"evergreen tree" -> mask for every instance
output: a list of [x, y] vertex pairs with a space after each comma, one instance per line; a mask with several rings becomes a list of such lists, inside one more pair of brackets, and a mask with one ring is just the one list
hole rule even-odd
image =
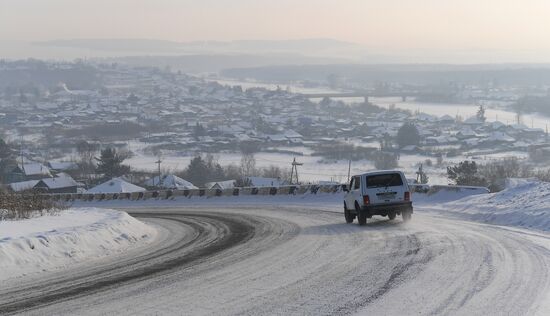
[[5, 183], [7, 179], [7, 174], [17, 166], [17, 163], [15, 159], [13, 154], [14, 152], [13, 148], [2, 139], [0, 137], [0, 183]]
[[224, 180], [226, 174], [220, 164], [216, 161], [212, 155], [209, 154], [204, 157], [200, 155], [198, 155], [191, 160], [188, 166], [183, 173], [182, 177], [187, 180], [198, 186], [203, 186], [208, 182]]
[[416, 173], [417, 177], [417, 182], [421, 184], [427, 184], [429, 180], [429, 178], [423, 169], [423, 165], [421, 163]]
[[480, 103], [479, 107], [478, 112], [477, 110], [476, 116], [480, 121], [484, 122], [486, 121], [485, 112], [485, 108]]
[[128, 173], [130, 171], [130, 167], [121, 163], [127, 158], [123, 155], [117, 153], [116, 149], [109, 147], [101, 151], [100, 157], [95, 159], [98, 161], [97, 165], [96, 172], [104, 175], [104, 178], [108, 179], [121, 176]]
[[478, 175], [478, 167], [475, 161], [464, 161], [455, 166], [451, 167], [447, 167], [447, 172], [449, 180], [453, 181], [455, 184], [460, 185], [485, 186], [487, 185], [487, 181], [482, 177]]
[[12, 155], [12, 150], [8, 144], [1, 138], [0, 139], [0, 159], [4, 159], [7, 158]]
[[419, 132], [417, 128], [414, 124], [410, 123], [405, 123], [398, 131], [397, 138], [397, 142], [400, 148], [410, 145], [419, 145], [420, 141], [420, 136]]
[[207, 181], [206, 180], [208, 172], [208, 167], [202, 156], [198, 155], [192, 159], [189, 164], [184, 173], [184, 178], [194, 184], [198, 186], [203, 186]]

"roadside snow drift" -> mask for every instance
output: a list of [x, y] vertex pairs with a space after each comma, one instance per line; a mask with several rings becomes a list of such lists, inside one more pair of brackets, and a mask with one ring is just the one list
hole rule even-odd
[[522, 179], [522, 181], [508, 181], [508, 188], [497, 193], [476, 195], [470, 196], [454, 201], [443, 203], [433, 203], [429, 208], [443, 213], [449, 213], [466, 219], [495, 224], [514, 226], [550, 231], [550, 183], [533, 180], [528, 180]]
[[152, 240], [156, 233], [155, 229], [135, 219], [124, 212], [103, 209], [89, 208], [78, 208], [61, 212], [60, 215], [51, 215], [18, 221], [0, 221], [0, 281], [31, 273], [62, 268], [73, 263], [105, 256], [123, 251], [140, 244]]
[[440, 203], [453, 201], [461, 199], [469, 196], [489, 193], [488, 189], [484, 187], [468, 186], [451, 186], [435, 185], [430, 187], [429, 191], [426, 193], [414, 193], [412, 197], [413, 197], [413, 202], [418, 204], [435, 203]]

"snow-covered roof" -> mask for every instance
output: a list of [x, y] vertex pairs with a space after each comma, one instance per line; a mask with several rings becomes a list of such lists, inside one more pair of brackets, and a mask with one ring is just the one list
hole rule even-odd
[[288, 130], [284, 132], [284, 136], [286, 136], [288, 138], [303, 138], [303, 136], [295, 131], [293, 130]]
[[472, 136], [476, 136], [476, 134], [470, 127], [466, 126], [456, 133], [462, 136], [466, 136], [467, 137]]
[[426, 138], [426, 142], [434, 142], [440, 144], [453, 143], [458, 141], [458, 139], [452, 136], [440, 135], [442, 136], [434, 136], [428, 137]]
[[234, 136], [240, 141], [248, 141], [252, 140], [252, 138], [246, 134], [238, 134]]
[[433, 122], [437, 120], [438, 118], [435, 116], [429, 114], [423, 113], [419, 113], [415, 116], [416, 120], [422, 121]]
[[70, 187], [78, 186], [78, 182], [76, 182], [73, 178], [66, 174], [60, 174], [63, 175], [58, 177], [52, 178], [46, 178], [39, 181], [40, 182], [44, 183], [49, 189], [54, 189]]
[[248, 177], [251, 183], [251, 186], [258, 187], [278, 187], [284, 184], [280, 179], [275, 178], [255, 177]]
[[97, 186], [88, 190], [86, 193], [122, 193], [143, 192], [147, 190], [145, 189], [125, 181], [120, 178], [114, 178]]
[[17, 182], [9, 184], [9, 186], [14, 192], [18, 192], [32, 189], [39, 181], [40, 180], [31, 180], [27, 181]]
[[455, 121], [455, 120], [452, 116], [448, 115], [444, 115], [438, 119], [440, 120], [438, 121], [443, 121], [441, 122], [448, 121]]
[[74, 162], [49, 162], [49, 166], [54, 170], [74, 170], [78, 169], [78, 165]]
[[39, 175], [47, 176], [51, 176], [51, 174], [49, 168], [39, 163], [27, 163], [23, 164], [22, 169], [26, 176]]
[[272, 135], [268, 135], [267, 134], [266, 139], [273, 141], [285, 141], [288, 139], [284, 136], [286, 135], [279, 134], [276, 134]]
[[235, 187], [235, 180], [225, 180], [227, 181], [210, 182], [205, 184], [205, 186], [209, 189], [215, 188], [226, 189], [231, 189]]
[[498, 129], [506, 126], [505, 124], [499, 121], [494, 121], [490, 123], [491, 128], [496, 129]]
[[160, 182], [159, 180], [159, 176], [155, 176], [155, 177], [150, 179], [145, 182], [145, 185], [150, 186], [156, 186], [169, 189], [177, 189], [181, 190], [188, 189], [198, 189], [192, 183], [174, 175], [162, 175]]
[[512, 128], [516, 130], [529, 130], [529, 126], [528, 128], [526, 125], [519, 123], [521, 124], [515, 124], [511, 125]]
[[515, 142], [515, 139], [505, 133], [501, 132], [494, 132], [485, 140], [489, 141], [493, 141], [510, 142]]
[[479, 143], [479, 139], [475, 138], [468, 138], [470, 139], [465, 139], [464, 142], [465, 143], [470, 146], [477, 146]]

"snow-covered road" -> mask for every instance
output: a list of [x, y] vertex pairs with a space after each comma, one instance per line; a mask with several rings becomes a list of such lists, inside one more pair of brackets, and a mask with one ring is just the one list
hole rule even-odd
[[550, 311], [550, 234], [461, 221], [415, 212], [412, 222], [404, 224], [399, 220], [373, 219], [364, 227], [345, 223], [341, 213], [327, 211], [315, 206], [272, 207], [268, 206], [254, 207], [250, 206], [137, 209], [125, 209], [131, 214], [158, 227], [158, 238], [147, 247], [90, 266], [83, 263], [65, 271], [3, 284], [0, 290], [0, 313], [15, 313], [57, 315], [115, 314], [132, 315], [172, 314], [185, 315], [218, 314], [227, 315], [289, 314], [310, 315], [336, 314], [407, 315], [413, 314], [518, 315], [533, 314], [548, 315]]

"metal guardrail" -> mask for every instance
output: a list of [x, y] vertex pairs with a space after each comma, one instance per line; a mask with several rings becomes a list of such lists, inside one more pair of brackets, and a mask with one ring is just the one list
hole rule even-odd
[[173, 199], [177, 197], [204, 197], [208, 198], [226, 196], [255, 196], [294, 195], [325, 193], [333, 193], [342, 192], [344, 185], [291, 185], [293, 186], [270, 187], [251, 187], [224, 189], [200, 189], [178, 190], [162, 190], [127, 193], [71, 193], [47, 194], [43, 195], [54, 201], [99, 201], [122, 200], [136, 201], [154, 199]]
[[439, 185], [417, 184], [408, 184], [412, 192], [416, 193], [433, 194], [440, 191], [465, 191], [463, 192], [472, 191], [483, 191], [487, 193], [491, 193], [489, 189], [485, 187], [474, 186], [454, 185]]
[[[174, 199], [178, 197], [184, 197], [188, 198], [197, 197], [203, 197], [207, 198], [237, 196], [253, 196], [298, 195], [325, 193], [337, 193], [342, 192], [346, 185], [289, 185], [291, 186], [269, 187], [249, 187], [225, 189], [200, 189], [178, 190], [162, 190], [128, 193], [77, 193], [45, 194], [43, 195], [54, 201], [104, 201], [119, 200], [138, 201], [154, 199], [159, 200], [163, 200]], [[489, 193], [488, 189], [484, 187], [441, 185], [413, 184], [409, 184], [411, 191], [415, 193], [423, 193], [428, 194], [444, 190], [485, 190]]]

